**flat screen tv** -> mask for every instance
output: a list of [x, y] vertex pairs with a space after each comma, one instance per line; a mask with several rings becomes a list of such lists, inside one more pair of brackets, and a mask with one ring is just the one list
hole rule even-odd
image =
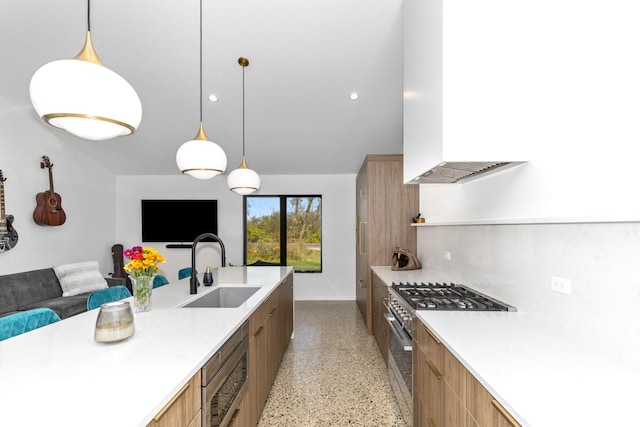
[[208, 232], [217, 234], [218, 230], [217, 223], [217, 200], [141, 200], [142, 238], [142, 242], [170, 242], [191, 243], [201, 234]]

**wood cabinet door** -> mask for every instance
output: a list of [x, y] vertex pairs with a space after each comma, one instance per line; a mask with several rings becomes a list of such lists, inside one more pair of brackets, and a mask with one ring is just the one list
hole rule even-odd
[[413, 404], [413, 423], [414, 427], [427, 427], [428, 424], [425, 400], [426, 396], [425, 384], [426, 374], [426, 357], [422, 348], [419, 344], [420, 339], [419, 332], [421, 324], [420, 320], [414, 319], [412, 327], [414, 331], [416, 331], [413, 342], [412, 358], [413, 376], [412, 380]]
[[265, 380], [263, 394], [265, 403], [277, 372], [281, 358], [281, 334], [278, 328], [279, 294], [280, 286], [269, 298], [266, 303], [267, 316], [265, 322], [266, 356], [267, 354]]
[[277, 300], [278, 299], [276, 316], [277, 346], [277, 350], [276, 354], [277, 360], [276, 373], [290, 341], [293, 330], [293, 275], [289, 275], [278, 288]]
[[371, 287], [372, 298], [371, 311], [371, 318], [372, 332], [379, 346], [379, 319], [380, 315], [379, 311], [378, 304], [376, 304], [376, 297], [378, 293], [378, 289], [380, 285], [374, 280], [372, 280]]
[[466, 427], [467, 425], [466, 409], [464, 405], [451, 387], [446, 382], [443, 386], [443, 399], [442, 406], [444, 427]]
[[445, 421], [445, 426], [474, 427], [474, 423], [466, 408], [466, 400], [467, 372], [463, 365], [457, 359], [448, 349], [443, 347], [443, 377], [445, 381], [444, 413]]
[[438, 339], [423, 323], [416, 319], [413, 325], [414, 336], [413, 359], [414, 425], [433, 427], [521, 427], [517, 421], [486, 389]]
[[148, 425], [151, 427], [184, 427], [188, 426], [199, 412], [202, 405], [201, 396], [201, 377], [199, 371], [194, 377], [179, 390], [176, 394], [154, 418]]
[[356, 300], [370, 334], [374, 333], [373, 306], [372, 285], [370, 271], [370, 266], [390, 266], [394, 247], [401, 247], [415, 253], [417, 246], [416, 228], [411, 226], [411, 219], [417, 215], [419, 206], [419, 187], [415, 185], [404, 185], [402, 176], [403, 170], [402, 155], [368, 155], [363, 163], [356, 180]]
[[495, 399], [491, 396], [492, 414], [492, 422], [493, 427], [522, 427], [509, 412]]
[[384, 304], [385, 299], [388, 297], [388, 288], [386, 285], [376, 274], [372, 273], [372, 294], [373, 298], [372, 305], [372, 318], [374, 334], [385, 363], [388, 364], [389, 327], [384, 317], [387, 310]]
[[290, 274], [254, 312], [249, 319], [249, 366], [248, 391], [240, 406], [240, 410], [234, 423], [238, 426], [253, 426], [257, 425], [282, 359], [290, 340], [294, 328], [293, 311], [294, 306], [293, 285], [293, 274]]
[[355, 226], [356, 238], [356, 300], [361, 313], [370, 334], [372, 333], [370, 321], [371, 314], [369, 310], [369, 296], [368, 291], [369, 285], [368, 274], [369, 266], [367, 250], [368, 224], [367, 225], [368, 199], [368, 179], [366, 165], [366, 161], [361, 168], [356, 181], [356, 222]]
[[444, 382], [441, 375], [435, 370], [427, 357], [425, 361], [427, 366], [425, 370], [425, 383], [423, 388], [425, 393], [425, 410], [428, 419], [431, 419], [435, 426], [444, 426], [444, 411], [445, 395]]
[[196, 413], [196, 414], [188, 425], [188, 427], [202, 427], [202, 415], [201, 410]]
[[294, 321], [294, 289], [293, 274], [290, 274], [281, 286], [281, 306], [282, 308], [280, 312], [282, 317], [281, 324], [279, 328], [282, 339], [281, 344], [282, 346], [280, 359], [282, 359], [290, 342], [293, 333]]
[[442, 344], [431, 335], [427, 327], [419, 321], [415, 321], [413, 326], [414, 336], [413, 351], [418, 353], [414, 358], [414, 375], [418, 375], [418, 378], [414, 378], [414, 393], [418, 393], [418, 398], [414, 399], [414, 403], [420, 405], [415, 419], [420, 423], [429, 427], [445, 427], [445, 411], [446, 393], [443, 366]]
[[265, 317], [264, 313], [265, 309], [263, 304], [256, 309], [249, 319], [249, 361], [248, 384], [248, 390], [244, 400], [247, 403], [240, 406], [244, 409], [247, 409], [249, 422], [249, 425], [255, 426], [258, 422], [264, 405], [262, 398], [262, 394], [265, 372], [266, 350], [266, 346], [264, 326]]

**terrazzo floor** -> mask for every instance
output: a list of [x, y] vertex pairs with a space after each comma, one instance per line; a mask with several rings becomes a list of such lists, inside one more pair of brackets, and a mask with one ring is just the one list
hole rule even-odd
[[383, 426], [406, 427], [392, 393], [388, 377], [388, 372], [373, 336], [367, 334], [365, 324], [354, 301], [295, 301], [295, 337], [291, 342], [285, 354], [259, 422], [258, 427], [329, 426]]

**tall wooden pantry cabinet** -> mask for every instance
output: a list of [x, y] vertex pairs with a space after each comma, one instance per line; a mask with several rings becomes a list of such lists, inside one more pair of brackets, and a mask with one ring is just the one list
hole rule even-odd
[[372, 287], [372, 274], [369, 267], [390, 265], [393, 249], [397, 246], [416, 253], [416, 229], [410, 225], [411, 219], [418, 214], [419, 204], [419, 185], [403, 185], [403, 155], [367, 155], [357, 176], [356, 189], [357, 204], [356, 209], [356, 245], [356, 300], [370, 334], [374, 334], [379, 323], [384, 321], [383, 315], [373, 316], [381, 313], [379, 308], [374, 305]]

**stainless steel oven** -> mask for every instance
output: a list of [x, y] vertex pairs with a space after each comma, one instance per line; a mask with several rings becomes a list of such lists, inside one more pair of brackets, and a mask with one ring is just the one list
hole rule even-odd
[[408, 425], [412, 425], [412, 348], [411, 324], [413, 319], [413, 315], [403, 310], [401, 312], [397, 306], [397, 299], [394, 295], [390, 294], [388, 299], [384, 302], [389, 312], [384, 313], [384, 317], [389, 326], [388, 368], [391, 387], [403, 417], [405, 421]]
[[463, 285], [440, 283], [393, 283], [389, 290], [389, 295], [384, 305], [389, 310], [384, 315], [390, 327], [389, 340], [389, 374], [393, 390], [400, 409], [407, 424], [411, 425], [413, 408], [412, 389], [412, 326], [417, 310], [457, 310], [480, 311], [515, 311], [515, 308], [471, 289]]
[[233, 418], [247, 389], [248, 367], [248, 322], [245, 322], [208, 361], [201, 371], [202, 379], [202, 425], [206, 427], [223, 427], [228, 425]]
[[412, 425], [412, 339], [397, 321], [393, 314], [385, 313], [384, 317], [389, 325], [389, 354], [388, 361], [391, 386], [401, 412], [407, 424]]

